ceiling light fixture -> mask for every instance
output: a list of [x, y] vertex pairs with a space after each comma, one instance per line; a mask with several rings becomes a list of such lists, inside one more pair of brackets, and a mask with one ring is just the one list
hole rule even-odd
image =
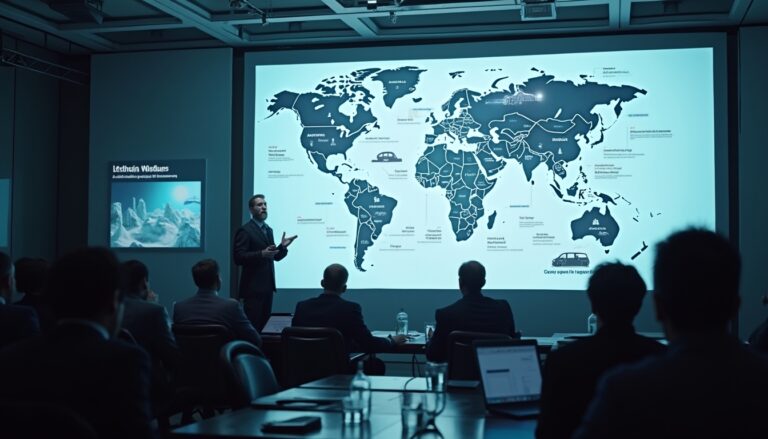
[[366, 4], [368, 10], [376, 10], [378, 6], [378, 0], [367, 0]]

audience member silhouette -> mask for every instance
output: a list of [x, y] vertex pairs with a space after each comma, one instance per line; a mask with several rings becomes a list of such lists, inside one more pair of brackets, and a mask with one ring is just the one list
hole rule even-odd
[[164, 399], [170, 396], [171, 391], [170, 384], [171, 376], [178, 371], [181, 361], [181, 354], [170, 328], [170, 319], [164, 306], [153, 302], [158, 299], [156, 295], [149, 287], [149, 271], [145, 264], [137, 260], [130, 260], [121, 264], [121, 291], [124, 309], [122, 327], [128, 330], [139, 345], [147, 351], [152, 361], [152, 386], [153, 400]]
[[48, 272], [50, 265], [45, 259], [24, 257], [19, 259], [15, 262], [15, 272], [16, 290], [25, 295], [14, 304], [21, 306], [27, 306], [32, 308], [36, 311], [42, 331], [48, 330], [54, 323], [54, 318], [51, 310], [43, 297], [43, 293], [47, 280]]
[[38, 334], [40, 332], [39, 321], [34, 309], [28, 307], [12, 305], [8, 304], [12, 298], [15, 288], [15, 279], [14, 266], [11, 259], [7, 254], [0, 252], [0, 349], [6, 346], [28, 337]]
[[178, 324], [216, 324], [228, 327], [235, 339], [247, 341], [260, 347], [262, 343], [261, 337], [246, 316], [240, 303], [236, 300], [219, 297], [218, 291], [221, 287], [221, 281], [218, 263], [211, 259], [206, 259], [195, 264], [192, 269], [192, 276], [198, 290], [194, 296], [176, 303], [173, 312], [173, 323]]
[[426, 356], [430, 361], [443, 362], [447, 360], [448, 352], [448, 335], [455, 330], [476, 332], [495, 333], [516, 336], [515, 326], [512, 312], [508, 302], [485, 297], [481, 291], [486, 282], [486, 272], [484, 266], [476, 261], [469, 261], [461, 265], [459, 269], [459, 288], [462, 294], [462, 298], [447, 307], [435, 311], [436, 330], [426, 348]]
[[13, 345], [0, 352], [0, 376], [7, 377], [0, 388], [0, 398], [17, 402], [56, 404], [73, 410], [89, 422], [100, 438], [143, 438], [152, 437], [149, 401], [149, 358], [141, 348], [109, 337], [119, 329], [120, 302], [118, 291], [118, 261], [111, 251], [101, 248], [85, 248], [69, 254], [56, 261], [51, 269], [48, 286], [45, 293], [57, 320], [56, 326], [46, 334]]
[[369, 353], [386, 352], [396, 345], [405, 343], [406, 339], [405, 335], [398, 335], [387, 338], [373, 336], [365, 324], [360, 304], [345, 300], [340, 296], [347, 290], [348, 270], [340, 264], [332, 264], [325, 269], [321, 283], [324, 292], [317, 297], [305, 300], [297, 303], [292, 322], [292, 326], [315, 327], [329, 327], [337, 329], [344, 337], [349, 352], [365, 352]]
[[646, 292], [646, 285], [634, 267], [615, 262], [598, 266], [589, 280], [587, 292], [592, 311], [597, 316], [598, 329], [594, 336], [576, 341], [551, 352], [548, 356], [544, 368], [541, 407], [536, 433], [538, 439], [570, 438], [580, 423], [583, 415], [594, 394], [598, 380], [606, 371], [619, 364], [636, 362], [647, 356], [662, 353], [665, 347], [654, 340], [634, 333], [633, 321], [640, 309]]
[[654, 270], [656, 316], [662, 325], [670, 344], [666, 354], [612, 370], [602, 378], [575, 438], [763, 438], [768, 437], [768, 425], [763, 418], [768, 411], [768, 358], [746, 347], [728, 331], [730, 320], [736, 317], [740, 302], [739, 294], [741, 263], [738, 252], [725, 238], [710, 231], [693, 229], [676, 233], [658, 244]]

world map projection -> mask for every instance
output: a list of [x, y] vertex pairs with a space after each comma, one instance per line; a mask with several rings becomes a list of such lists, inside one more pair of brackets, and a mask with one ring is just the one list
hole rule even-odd
[[382, 289], [456, 289], [457, 270], [462, 261], [475, 259], [487, 266], [489, 289], [580, 290], [597, 264], [618, 260], [635, 264], [649, 284], [653, 244], [670, 232], [691, 225], [714, 227], [714, 114], [712, 92], [712, 49], [659, 50], [481, 58], [255, 66], [254, 192], [266, 194], [273, 228], [300, 235], [290, 256], [276, 266], [294, 275], [279, 276], [282, 288], [316, 288], [325, 266], [334, 261], [349, 267], [351, 288]]

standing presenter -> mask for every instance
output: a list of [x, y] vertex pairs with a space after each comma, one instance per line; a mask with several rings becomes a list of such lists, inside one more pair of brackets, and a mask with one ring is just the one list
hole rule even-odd
[[274, 242], [273, 229], [266, 224], [267, 214], [267, 205], [264, 194], [256, 194], [249, 199], [248, 204], [252, 219], [238, 229], [234, 236], [233, 255], [236, 265], [242, 266], [239, 289], [239, 297], [243, 299], [245, 314], [259, 332], [263, 329], [271, 313], [273, 298], [276, 288], [274, 262], [282, 260], [287, 254], [287, 249], [297, 236], [287, 237], [284, 231], [280, 243], [277, 247]]

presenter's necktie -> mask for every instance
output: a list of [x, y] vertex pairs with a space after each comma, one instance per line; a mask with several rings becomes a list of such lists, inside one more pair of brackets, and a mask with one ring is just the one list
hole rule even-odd
[[269, 232], [269, 230], [266, 224], [263, 224], [262, 227], [262, 231], [266, 239], [268, 245], [273, 245], [274, 243], [272, 238]]

